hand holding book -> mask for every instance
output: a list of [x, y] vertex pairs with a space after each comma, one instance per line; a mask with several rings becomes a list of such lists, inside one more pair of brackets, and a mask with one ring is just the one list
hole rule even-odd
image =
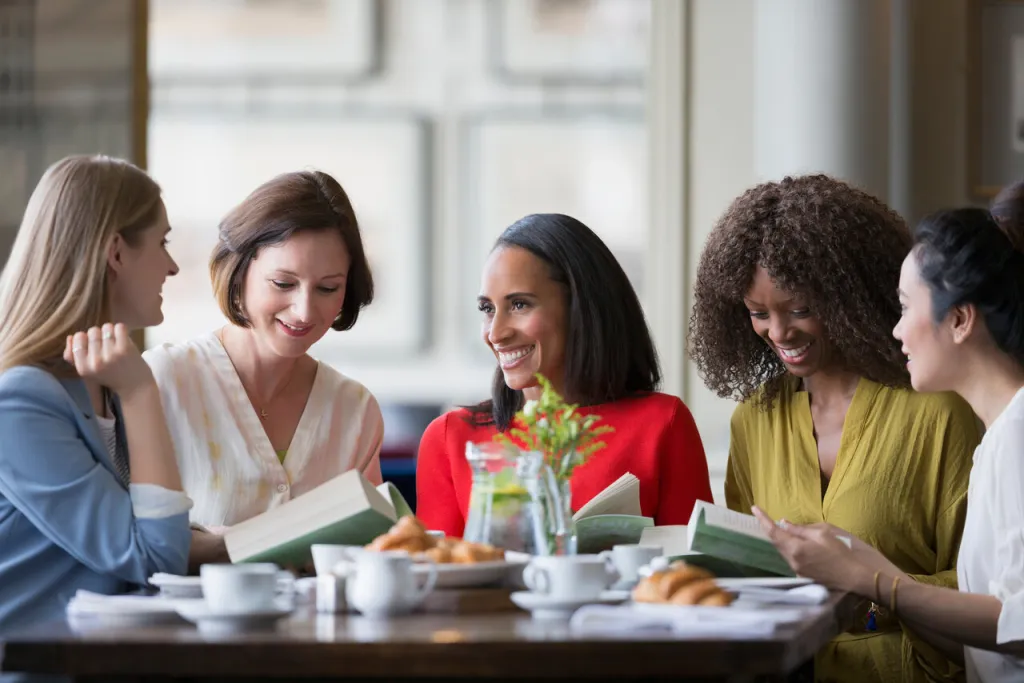
[[828, 524], [799, 525], [777, 523], [756, 505], [752, 510], [763, 532], [798, 575], [810, 578], [816, 582], [833, 589], [851, 591], [872, 598], [875, 572], [902, 577], [906, 575], [875, 548], [841, 529]]

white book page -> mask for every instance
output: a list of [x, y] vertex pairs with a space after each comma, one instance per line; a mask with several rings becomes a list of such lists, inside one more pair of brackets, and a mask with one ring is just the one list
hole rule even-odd
[[758, 539], [769, 540], [767, 536], [762, 529], [757, 519], [753, 516], [734, 511], [727, 508], [702, 501], [697, 501], [690, 520], [690, 526], [694, 526], [702, 509], [704, 513], [704, 524], [728, 530]]
[[638, 545], [648, 547], [660, 547], [664, 556], [674, 556], [686, 554], [689, 550], [688, 543], [688, 527], [684, 525], [667, 525], [648, 527], [643, 530]]
[[585, 518], [605, 514], [620, 514], [641, 516], [639, 480], [632, 474], [627, 472], [584, 505], [573, 516], [574, 522]]
[[397, 518], [397, 514], [391, 492], [391, 486], [394, 486], [389, 482], [384, 482], [374, 488], [381, 494], [391, 510], [391, 516]]

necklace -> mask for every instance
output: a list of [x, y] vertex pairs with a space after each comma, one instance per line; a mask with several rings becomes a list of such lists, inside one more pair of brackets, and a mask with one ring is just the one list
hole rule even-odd
[[[290, 385], [293, 379], [297, 373], [293, 370], [289, 375], [288, 379], [285, 383], [266, 403], [270, 405], [274, 401], [282, 396]], [[260, 407], [258, 410], [258, 414], [260, 419], [265, 421], [269, 416], [269, 415], [265, 407]]]
[[[259, 418], [265, 421], [269, 416], [265, 407], [256, 408], [256, 404], [252, 397], [255, 395], [246, 388], [244, 381], [242, 382], [243, 388], [249, 398], [250, 403], [257, 412]], [[294, 370], [290, 372], [287, 380], [267, 402], [269, 404], [281, 396], [289, 386], [296, 373]], [[223, 329], [217, 331], [215, 334], [230, 361], [231, 357], [224, 340]], [[239, 374], [239, 379], [241, 382], [241, 377]], [[238, 372], [236, 366], [236, 374]]]

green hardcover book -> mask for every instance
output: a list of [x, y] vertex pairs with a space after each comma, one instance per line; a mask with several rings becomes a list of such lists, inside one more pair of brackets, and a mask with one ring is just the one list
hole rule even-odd
[[390, 482], [385, 482], [376, 488], [384, 497], [390, 501], [394, 510], [396, 517], [400, 518], [405, 516], [414, 515], [413, 511], [404, 497], [396, 486]]
[[743, 576], [767, 575], [791, 577], [795, 574], [764, 532], [755, 517], [702, 501], [697, 501], [687, 527], [689, 554], [698, 554], [714, 558], [703, 564], [700, 557], [682, 557], [686, 561], [700, 566], [709, 565], [708, 569], [714, 571], [713, 566]]
[[704, 568], [721, 578], [747, 578], [771, 576], [778, 576], [775, 573], [697, 552], [689, 551], [689, 540], [688, 525], [663, 525], [644, 528], [639, 544], [643, 546], [652, 546], [660, 548], [670, 561], [681, 560], [687, 563]]
[[573, 518], [577, 539], [577, 552], [583, 554], [595, 553], [609, 549], [618, 544], [634, 544], [638, 543], [644, 529], [653, 526], [653, 520], [642, 515], [640, 503], [640, 492], [639, 479], [627, 471], [574, 513]]
[[638, 544], [645, 529], [653, 527], [653, 518], [636, 515], [614, 514], [602, 514], [583, 518], [575, 523], [577, 538], [577, 553], [586, 554], [598, 553], [620, 544]]
[[393, 485], [385, 484], [376, 489], [359, 471], [351, 470], [296, 498], [230, 528], [225, 534], [225, 543], [231, 562], [271, 562], [283, 565], [300, 566], [311, 562], [310, 545], [320, 543], [331, 544], [364, 545], [385, 532], [397, 521], [396, 507], [409, 507]]

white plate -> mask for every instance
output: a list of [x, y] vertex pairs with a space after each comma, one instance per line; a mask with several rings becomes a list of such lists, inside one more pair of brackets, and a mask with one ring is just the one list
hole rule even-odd
[[728, 590], [741, 590], [746, 587], [777, 588], [789, 588], [812, 584], [812, 579], [799, 577], [753, 577], [751, 578], [719, 578], [715, 579], [717, 585], [722, 588]]
[[596, 598], [582, 599], [573, 599], [557, 598], [530, 591], [516, 591], [510, 596], [514, 604], [525, 610], [530, 611], [534, 619], [568, 619], [578, 608], [591, 604], [618, 604], [628, 599], [628, 595], [620, 591], [605, 591]]
[[149, 583], [159, 589], [162, 596], [173, 599], [196, 599], [204, 597], [199, 576], [181, 576], [163, 573], [158, 573], [150, 577]]
[[706, 617], [712, 619], [719, 617], [740, 621], [760, 621], [769, 620], [778, 623], [792, 623], [805, 619], [808, 613], [804, 608], [792, 606], [783, 606], [737, 600], [727, 607], [695, 605], [676, 605], [668, 603], [649, 603], [637, 602], [631, 603], [631, 608], [637, 612], [673, 618], [691, 617], [696, 618]]
[[[467, 564], [445, 563], [435, 565], [437, 569], [437, 577], [435, 588], [458, 588], [479, 587], [502, 583], [517, 570], [522, 570], [524, 563], [505, 560]], [[413, 568], [416, 575], [425, 578], [430, 574], [430, 563], [416, 563]]]
[[278, 599], [273, 609], [250, 612], [242, 612], [220, 613], [211, 611], [204, 599], [194, 599], [190, 600], [174, 600], [174, 606], [177, 614], [198, 626], [200, 631], [206, 633], [235, 633], [240, 631], [270, 629], [274, 627], [279, 620], [290, 615], [295, 609], [291, 601]]

